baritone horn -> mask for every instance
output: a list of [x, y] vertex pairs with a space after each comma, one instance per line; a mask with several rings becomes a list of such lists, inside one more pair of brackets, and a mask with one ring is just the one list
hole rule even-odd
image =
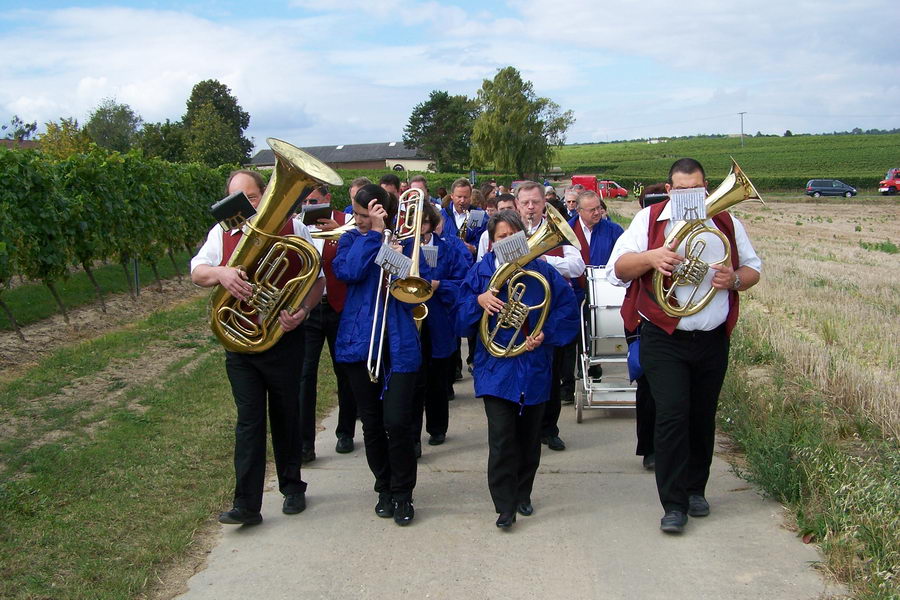
[[[490, 313], [485, 311], [480, 321], [479, 331], [481, 340], [488, 352], [493, 356], [499, 358], [510, 358], [522, 354], [526, 349], [525, 341], [516, 345], [516, 339], [521, 331], [530, 313], [535, 310], [541, 311], [536, 322], [529, 335], [534, 336], [540, 333], [548, 315], [552, 299], [549, 284], [546, 278], [537, 271], [524, 269], [525, 265], [559, 245], [568, 244], [580, 250], [580, 243], [572, 230], [556, 209], [547, 203], [545, 221], [527, 240], [528, 252], [519, 258], [501, 265], [491, 278], [488, 289], [496, 295], [506, 286], [507, 290], [507, 299], [503, 307], [497, 315], [494, 327], [490, 328]], [[527, 286], [520, 279], [527, 276], [534, 278], [543, 290], [544, 296], [542, 301], [534, 305], [527, 305], [523, 300]], [[504, 330], [512, 329], [510, 340], [506, 345], [498, 342], [497, 337]]]
[[[250, 297], [243, 301], [236, 298], [221, 286], [217, 286], [210, 298], [210, 327], [227, 350], [242, 353], [259, 353], [271, 348], [284, 333], [278, 318], [282, 310], [295, 312], [318, 278], [320, 259], [314, 245], [296, 235], [280, 236], [279, 232], [293, 212], [297, 198], [306, 187], [320, 184], [343, 185], [342, 179], [326, 165], [298, 148], [278, 139], [268, 138], [267, 142], [275, 153], [276, 165], [253, 220], [244, 224], [246, 232], [229, 259], [228, 266], [244, 270], [252, 289]], [[296, 276], [288, 277], [292, 263], [300, 266]]]
[[[679, 221], [665, 239], [664, 246], [677, 248], [685, 242], [685, 260], [674, 269], [671, 279], [656, 271], [653, 276], [653, 287], [654, 295], [664, 312], [673, 317], [679, 318], [695, 314], [708, 305], [718, 290], [712, 286], [698, 301], [694, 299], [704, 278], [712, 265], [722, 265], [731, 263], [731, 247], [727, 238], [719, 229], [707, 227], [702, 220]], [[710, 194], [705, 201], [706, 215], [708, 219], [746, 200], [762, 200], [760, 195], [738, 164], [732, 159], [731, 171], [719, 187]], [[698, 237], [704, 233], [712, 234], [720, 240], [724, 247], [724, 256], [720, 260], [708, 263], [699, 259], [707, 243]], [[676, 297], [676, 290], [679, 286], [691, 288], [690, 294], [682, 306]]]

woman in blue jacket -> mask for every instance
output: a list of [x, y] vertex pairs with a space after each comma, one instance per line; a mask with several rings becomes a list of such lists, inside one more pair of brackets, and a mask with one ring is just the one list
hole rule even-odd
[[[570, 343], [579, 329], [578, 310], [572, 288], [559, 273], [545, 261], [539, 258], [527, 264], [525, 269], [539, 272], [550, 286], [551, 304], [545, 324], [537, 335], [527, 335], [534, 327], [540, 310], [531, 311], [522, 332], [517, 335], [516, 344], [525, 341], [526, 352], [511, 358], [497, 358], [488, 353], [480, 337], [476, 343], [474, 366], [475, 396], [483, 398], [488, 424], [488, 484], [498, 517], [496, 526], [507, 529], [516, 521], [516, 512], [525, 516], [532, 515], [531, 493], [536, 472], [540, 462], [540, 429], [544, 406], [550, 391], [553, 347]], [[457, 322], [458, 333], [465, 336], [476, 330], [485, 311], [495, 315], [502, 308], [507, 297], [507, 285], [497, 294], [489, 289], [490, 279], [499, 266], [493, 252], [489, 252], [469, 270], [461, 288]], [[524, 224], [514, 211], [502, 211], [491, 218], [488, 225], [489, 239], [493, 243], [524, 229]], [[543, 289], [532, 276], [519, 279], [526, 285], [523, 302], [532, 306], [540, 303], [544, 295]], [[512, 330], [502, 329], [496, 341], [505, 347], [512, 335]], [[497, 319], [494, 315], [489, 322], [491, 329]]]
[[367, 462], [376, 479], [374, 488], [378, 495], [375, 511], [379, 517], [393, 517], [398, 525], [408, 525], [414, 517], [412, 493], [416, 482], [416, 461], [414, 451], [413, 393], [421, 359], [419, 339], [412, 315], [413, 305], [401, 302], [387, 295], [388, 304], [382, 365], [378, 383], [371, 383], [367, 369], [370, 335], [374, 326], [377, 335], [381, 330], [381, 313], [374, 315], [376, 291], [382, 280], [380, 267], [374, 262], [383, 242], [383, 232], [387, 223], [393, 223], [397, 208], [397, 199], [376, 184], [363, 186], [356, 194], [353, 205], [357, 228], [346, 233], [340, 238], [333, 266], [335, 275], [347, 284], [347, 295], [338, 330], [336, 360], [347, 365], [346, 373], [358, 405], [358, 413], [362, 423]]
[[[441, 223], [441, 215], [432, 203], [425, 203], [422, 224], [422, 255], [420, 259], [420, 276], [432, 283], [433, 295], [426, 303], [428, 314], [421, 326], [422, 364], [417, 383], [415, 397], [415, 418], [417, 453], [420, 453], [420, 440], [424, 414], [430, 445], [440, 445], [445, 441], [449, 420], [449, 388], [446, 383], [453, 371], [453, 356], [458, 339], [455, 333], [455, 317], [459, 286], [468, 271], [470, 254], [464, 245], [455, 245], [439, 237], [434, 232]], [[404, 243], [404, 254], [411, 256], [414, 239], [406, 239]], [[431, 248], [433, 267], [426, 258], [426, 249]]]

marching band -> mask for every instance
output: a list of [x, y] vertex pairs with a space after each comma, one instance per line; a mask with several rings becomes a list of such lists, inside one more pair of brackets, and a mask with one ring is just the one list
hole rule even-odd
[[[423, 175], [403, 187], [393, 174], [377, 184], [359, 178], [350, 184], [350, 215], [331, 209], [329, 188], [342, 182], [326, 165], [281, 141], [270, 139], [280, 163], [267, 191], [259, 174], [238, 170], [229, 177], [226, 200], [245, 201], [212, 231], [191, 265], [192, 280], [226, 299], [211, 310], [211, 326], [226, 347], [226, 368], [237, 408], [234, 457], [236, 482], [232, 509], [218, 516], [221, 524], [259, 524], [265, 467], [266, 419], [268, 415], [284, 514], [297, 514], [307, 506], [300, 465], [314, 460], [316, 373], [323, 345], [327, 339], [340, 396], [337, 453], [352, 452], [357, 416], [361, 423], [366, 460], [374, 478], [375, 514], [405, 527], [414, 520], [414, 488], [423, 427], [432, 447], [446, 443], [460, 337], [468, 339], [475, 394], [484, 404], [487, 425], [488, 489], [497, 514], [496, 527], [509, 531], [518, 516], [533, 515], [532, 488], [540, 462], [542, 441], [555, 451], [565, 449], [556, 424], [567, 379], [575, 369], [578, 352], [591, 354], [590, 344], [575, 343], [590, 325], [594, 291], [584, 277], [586, 266], [601, 270], [610, 285], [627, 287], [616, 334], [633, 342], [628, 362], [644, 370], [633, 377], [656, 402], [641, 444], [652, 447], [658, 491], [664, 514], [659, 527], [666, 533], [682, 533], [689, 518], [710, 514], [705, 494], [715, 432], [716, 404], [727, 366], [728, 341], [738, 313], [738, 294], [758, 282], [761, 265], [740, 223], [726, 209], [758, 194], [736, 164], [727, 182], [707, 198], [705, 174], [699, 162], [684, 158], [672, 165], [665, 188], [669, 198], [640, 210], [626, 231], [608, 219], [605, 202], [591, 191], [568, 190], [565, 219], [546, 201], [544, 184], [524, 181], [508, 196], [487, 183], [478, 190], [466, 179], [454, 180], [443, 209], [431, 198]], [[303, 204], [324, 211], [308, 229], [294, 209]], [[603, 374], [585, 367], [580, 377], [602, 380]], [[276, 204], [290, 207], [284, 218], [273, 216]]]

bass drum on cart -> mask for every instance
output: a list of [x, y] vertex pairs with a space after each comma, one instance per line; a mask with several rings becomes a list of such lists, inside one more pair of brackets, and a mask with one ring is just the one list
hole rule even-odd
[[620, 311], [625, 296], [626, 288], [612, 285], [603, 276], [604, 267], [592, 266], [587, 266], [586, 270], [587, 288], [587, 313], [588, 329], [590, 334], [589, 345], [589, 353], [592, 358], [607, 356], [623, 356], [627, 354], [628, 347], [625, 338], [623, 321]]

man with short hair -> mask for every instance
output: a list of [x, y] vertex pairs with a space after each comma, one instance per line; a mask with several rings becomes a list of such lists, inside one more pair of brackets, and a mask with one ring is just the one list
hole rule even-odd
[[[526, 225], [528, 235], [532, 235], [543, 223], [546, 203], [544, 186], [534, 181], [526, 181], [518, 186], [516, 196], [517, 208]], [[558, 420], [561, 409], [561, 388], [555, 383], [551, 388], [550, 398], [546, 406], [542, 421], [541, 440], [549, 449], [557, 451], [565, 450], [565, 444], [559, 435]], [[565, 278], [570, 281], [579, 277], [584, 273], [585, 263], [579, 251], [570, 245], [563, 245], [548, 252], [541, 257], [557, 270]], [[552, 381], [557, 382], [561, 379], [558, 362], [554, 360], [554, 369], [552, 373]]]
[[387, 173], [380, 178], [379, 183], [380, 186], [387, 191], [392, 193], [396, 196], [399, 196], [400, 192], [400, 180], [398, 176], [392, 173]]
[[[305, 492], [307, 485], [301, 478], [301, 452], [299, 406], [300, 373], [298, 366], [304, 359], [304, 331], [301, 325], [321, 296], [325, 281], [321, 274], [294, 314], [284, 309], [278, 317], [284, 333], [272, 347], [260, 353], [226, 352], [225, 366], [237, 410], [234, 452], [235, 486], [232, 509], [219, 515], [218, 520], [222, 524], [253, 525], [262, 522], [261, 510], [266, 468], [266, 414], [269, 419], [279, 490], [285, 497], [282, 510], [285, 514], [297, 514], [306, 508]], [[251, 296], [252, 289], [244, 270], [227, 265], [244, 234], [242, 229], [224, 230], [218, 223], [210, 231], [204, 244], [191, 261], [191, 281], [201, 287], [221, 286], [237, 299], [246, 300]], [[255, 209], [259, 206], [266, 185], [258, 172], [247, 170], [238, 170], [231, 173], [226, 184], [227, 195], [243, 192]], [[286, 221], [279, 235], [298, 235], [310, 241], [308, 230], [297, 216]], [[296, 276], [300, 270], [293, 262], [287, 266], [287, 277]]]
[[570, 220], [578, 216], [578, 212], [577, 197], [579, 193], [585, 189], [583, 185], [579, 184], [567, 186], [564, 193], [564, 201], [567, 213], [567, 219]]
[[[666, 200], [640, 210], [613, 249], [606, 272], [608, 282], [625, 287], [638, 286], [632, 294], [633, 304], [623, 303], [622, 312], [626, 327], [639, 319], [641, 323], [640, 362], [656, 402], [655, 447], [655, 471], [658, 494], [665, 513], [660, 522], [660, 529], [667, 533], [682, 533], [689, 516], [700, 517], [708, 515], [710, 510], [705, 494], [715, 442], [715, 418], [719, 393], [727, 370], [730, 334], [738, 318], [739, 292], [747, 290], [759, 281], [761, 264], [741, 223], [726, 211], [705, 220], [704, 226], [718, 230], [727, 238], [731, 251], [730, 264], [711, 265], [698, 286], [677, 286], [674, 293], [682, 307], [694, 293], [701, 298], [711, 289], [717, 290], [710, 302], [693, 315], [677, 318], [666, 313], [655, 297], [653, 281], [656, 272], [668, 278], [685, 259], [684, 241], [677, 247], [663, 245], [674, 226], [671, 203]], [[685, 158], [677, 160], [670, 169], [665, 191], [706, 188], [706, 179], [702, 166], [695, 159]], [[703, 233], [697, 238], [707, 244], [696, 257], [702, 261], [716, 260], [724, 254], [720, 238], [710, 233]]]
[[[444, 235], [457, 235], [468, 217], [468, 212], [470, 208], [473, 188], [468, 179], [464, 178], [459, 178], [452, 183], [450, 189], [451, 205], [441, 211], [444, 222]], [[467, 227], [464, 241], [470, 252], [474, 255], [476, 251], [475, 245], [484, 230], [484, 224], [473, 227]]]
[[[346, 214], [353, 214], [353, 200], [357, 191], [363, 187], [372, 183], [368, 177], [362, 176], [352, 179], [349, 190], [349, 202], [343, 211]], [[333, 228], [337, 226], [335, 223]], [[331, 230], [322, 228], [324, 230]]]

